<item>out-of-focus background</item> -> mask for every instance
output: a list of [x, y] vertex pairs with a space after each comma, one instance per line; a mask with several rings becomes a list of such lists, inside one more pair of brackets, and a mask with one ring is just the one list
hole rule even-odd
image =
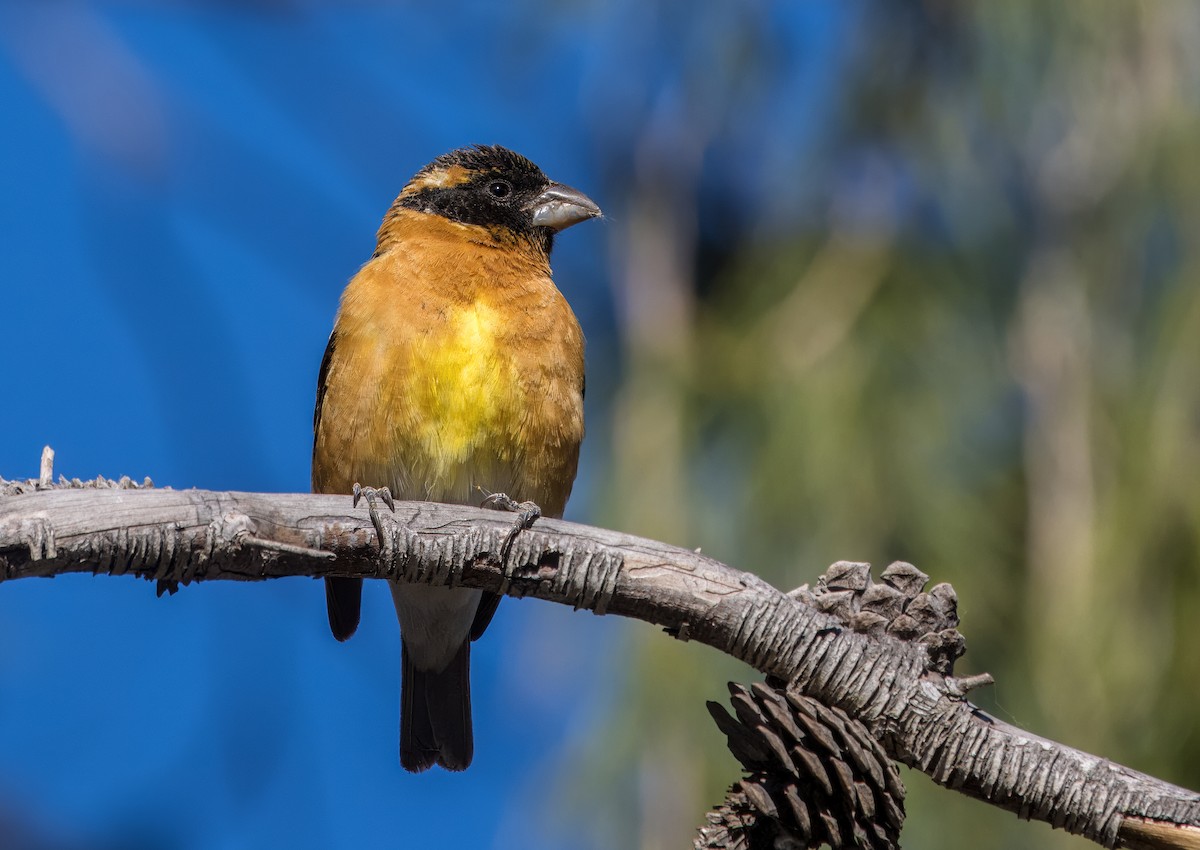
[[[307, 489], [315, 375], [341, 287], [370, 253], [378, 220], [409, 175], [435, 155], [469, 142], [505, 143], [595, 198], [609, 214], [557, 239], [555, 273], [589, 335], [588, 441], [568, 517], [694, 547], [792, 588], [837, 559], [908, 560], [957, 588], [969, 649], [960, 670], [994, 672], [999, 684], [977, 698], [1003, 719], [1193, 788], [1200, 787], [1200, 57], [1200, 7], [1188, 2], [758, 2], [699, 6], [684, 0], [440, 5], [302, 0], [95, 3], [0, 0], [0, 475], [35, 476], [41, 445], [51, 443], [67, 476], [150, 476], [161, 486], [277, 491]], [[703, 706], [751, 672], [698, 645], [677, 643], [645, 626], [529, 601], [508, 601], [474, 654], [477, 761], [466, 774], [404, 775], [397, 762], [398, 639], [386, 590], [369, 586], [362, 629], [346, 646], [328, 637], [321, 586], [308, 580], [190, 586], [168, 599], [136, 580], [76, 577], [0, 586], [0, 847], [25, 850], [391, 847], [680, 848], [737, 772]], [[905, 770], [911, 794], [905, 844], [922, 848], [1083, 847], [1083, 842], [964, 800]]]

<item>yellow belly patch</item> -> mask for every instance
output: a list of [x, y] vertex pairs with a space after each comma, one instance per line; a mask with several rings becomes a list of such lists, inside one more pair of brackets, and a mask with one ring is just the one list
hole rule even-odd
[[428, 337], [418, 352], [418, 384], [413, 395], [419, 414], [420, 439], [427, 457], [437, 458], [442, 469], [462, 463], [482, 446], [492, 453], [505, 454], [504, 436], [512, 431], [520, 414], [520, 388], [511, 358], [505, 356], [499, 344], [500, 318], [487, 304], [477, 304], [456, 309], [447, 316], [441, 333]]

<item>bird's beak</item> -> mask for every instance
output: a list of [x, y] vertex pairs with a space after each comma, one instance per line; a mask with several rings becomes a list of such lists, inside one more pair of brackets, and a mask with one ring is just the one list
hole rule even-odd
[[602, 215], [600, 208], [589, 198], [581, 192], [568, 186], [556, 183], [552, 183], [529, 204], [534, 225], [549, 228], [556, 232], [588, 219]]

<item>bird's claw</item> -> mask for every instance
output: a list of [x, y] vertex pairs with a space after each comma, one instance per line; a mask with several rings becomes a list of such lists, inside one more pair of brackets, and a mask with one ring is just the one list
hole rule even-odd
[[542, 515], [540, 507], [532, 501], [517, 502], [505, 493], [491, 493], [487, 495], [480, 506], [517, 513], [517, 518], [506, 536], [501, 553], [502, 567], [506, 577], [510, 576], [508, 561], [512, 546], [520, 532], [531, 528]]
[[394, 499], [388, 487], [379, 488], [365, 487], [358, 483], [354, 483], [352, 491], [353, 497], [353, 506], [357, 507], [360, 499], [365, 497], [370, 505], [373, 500], [377, 498], [383, 500], [390, 510], [394, 512], [395, 508]]
[[519, 514], [517, 522], [524, 529], [530, 528], [542, 515], [540, 507], [532, 501], [517, 502], [506, 494], [502, 493], [491, 493], [484, 499], [482, 506], [487, 507], [492, 506], [497, 509], [512, 512]]
[[379, 488], [365, 487], [356, 482], [352, 487], [353, 507], [357, 507], [361, 499], [366, 498], [370, 518], [375, 529], [381, 550], [385, 548], [385, 534], [377, 505], [380, 500], [394, 513], [395, 509], [394, 499], [388, 487]]

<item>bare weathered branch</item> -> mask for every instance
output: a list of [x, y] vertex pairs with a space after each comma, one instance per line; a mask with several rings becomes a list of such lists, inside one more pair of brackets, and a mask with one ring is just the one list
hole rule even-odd
[[471, 507], [397, 501], [395, 514], [382, 513], [385, 535], [382, 553], [367, 511], [352, 509], [349, 497], [301, 494], [261, 494], [141, 489], [125, 480], [46, 490], [45, 482], [0, 482], [0, 581], [81, 572], [134, 575], [169, 585], [216, 579], [257, 580], [288, 576], [352, 576], [477, 587], [645, 620], [681, 637], [707, 644], [787, 683], [788, 689], [839, 709], [864, 724], [892, 758], [928, 773], [937, 782], [1029, 818], [1042, 820], [1110, 846], [1135, 841], [1141, 846], [1167, 846], [1144, 821], [1181, 825], [1168, 834], [1194, 836], [1200, 826], [1200, 795], [1020, 730], [986, 714], [961, 697], [978, 679], [956, 680], [944, 674], [924, 643], [855, 631], [800, 599], [699, 553], [608, 530], [546, 519], [517, 536], [504, 571], [500, 557], [512, 517]]

